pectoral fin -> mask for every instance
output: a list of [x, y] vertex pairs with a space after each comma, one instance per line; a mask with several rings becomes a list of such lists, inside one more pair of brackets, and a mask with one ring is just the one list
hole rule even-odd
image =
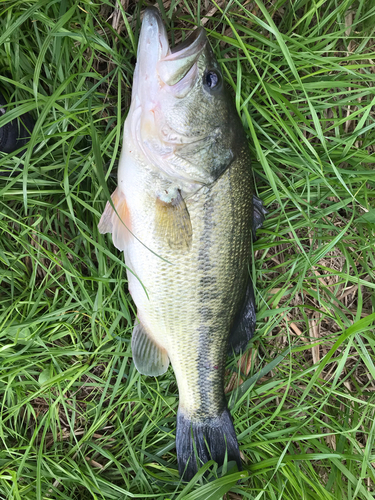
[[157, 376], [161, 375], [167, 371], [169, 364], [169, 359], [166, 351], [157, 345], [144, 328], [142, 324], [137, 324], [134, 328], [131, 341], [133, 361], [137, 369], [141, 374], [151, 376]]
[[237, 354], [241, 351], [244, 352], [249, 341], [253, 336], [255, 329], [256, 318], [255, 299], [252, 283], [249, 281], [243, 305], [236, 318], [230, 334], [228, 351], [229, 355], [233, 353]]
[[179, 190], [175, 190], [172, 194], [173, 197], [169, 200], [168, 195], [164, 197], [158, 197], [156, 201], [156, 231], [159, 233], [160, 237], [166, 240], [171, 249], [188, 249], [191, 247], [192, 239], [192, 227], [189, 213]]
[[114, 210], [109, 202], [107, 203], [98, 225], [99, 232], [102, 234], [108, 233], [112, 233], [113, 244], [121, 251], [125, 249], [130, 233], [129, 231], [130, 227], [130, 219], [128, 209], [126, 203], [125, 195], [117, 187], [111, 196], [113, 204], [116, 209], [117, 213]]

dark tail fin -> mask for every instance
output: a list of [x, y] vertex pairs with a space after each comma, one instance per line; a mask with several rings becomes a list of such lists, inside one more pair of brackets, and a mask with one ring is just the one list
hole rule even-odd
[[176, 442], [178, 465], [180, 475], [185, 481], [189, 481], [195, 474], [202, 465], [212, 459], [220, 465], [224, 463], [226, 452], [228, 461], [236, 461], [239, 470], [242, 470], [239, 448], [232, 420], [227, 407], [219, 417], [211, 418], [199, 422], [190, 420], [184, 416], [181, 410], [178, 410], [177, 419], [177, 425]]

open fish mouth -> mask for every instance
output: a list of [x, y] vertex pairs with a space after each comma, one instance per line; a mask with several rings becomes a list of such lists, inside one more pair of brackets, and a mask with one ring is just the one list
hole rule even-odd
[[[198, 28], [185, 40], [172, 48], [169, 45], [167, 33], [158, 10], [153, 7], [149, 7], [144, 14], [138, 46], [136, 76], [136, 83], [139, 89], [143, 87], [150, 98], [150, 92], [155, 96], [160, 87], [164, 85], [172, 87], [184, 80], [194, 80], [196, 73], [194, 70], [198, 59], [205, 47], [207, 42], [206, 34], [203, 28]], [[177, 94], [181, 93], [181, 88], [177, 88]]]
[[170, 86], [176, 85], [179, 82], [187, 75], [192, 72], [192, 68], [195, 66], [197, 61], [207, 42], [206, 34], [203, 28], [197, 28], [185, 41], [170, 49], [170, 53], [158, 62], [157, 71], [161, 80], [165, 83]]

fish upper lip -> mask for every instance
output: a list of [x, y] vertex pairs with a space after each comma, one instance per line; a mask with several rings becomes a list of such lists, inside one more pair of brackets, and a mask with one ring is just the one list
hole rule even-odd
[[200, 44], [203, 37], [203, 35], [205, 39], [205, 31], [203, 27], [198, 27], [183, 41], [182, 41], [176, 45], [172, 48], [171, 49], [171, 53], [174, 54], [179, 54], [184, 50], [191, 48], [192, 45], [196, 45]]
[[207, 39], [205, 31], [203, 27], [198, 27], [182, 42], [181, 42], [174, 47], [170, 49], [170, 54], [164, 59], [175, 59], [185, 57], [183, 58], [196, 54], [200, 54], [207, 42]]

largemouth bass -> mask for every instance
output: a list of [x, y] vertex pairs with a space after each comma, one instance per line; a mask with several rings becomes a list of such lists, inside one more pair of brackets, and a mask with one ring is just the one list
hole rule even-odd
[[145, 11], [139, 41], [130, 110], [125, 123], [123, 145], [118, 171], [118, 187], [107, 204], [99, 224], [100, 233], [112, 232], [113, 244], [124, 253], [130, 293], [137, 307], [138, 321], [132, 335], [132, 354], [135, 365], [141, 374], [155, 376], [163, 374], [171, 363], [177, 379], [179, 394], [176, 441], [179, 473], [186, 480], [192, 478], [202, 464], [212, 459], [222, 465], [226, 458], [241, 467], [239, 448], [224, 393], [224, 372], [227, 353], [244, 350], [255, 329], [255, 306], [253, 289], [249, 277], [248, 268], [251, 258], [251, 238], [264, 219], [263, 203], [254, 196], [249, 151], [243, 127], [225, 87], [220, 67], [209, 44], [203, 27], [196, 29], [186, 41], [173, 48], [169, 46], [167, 34], [159, 13], [154, 7]]

